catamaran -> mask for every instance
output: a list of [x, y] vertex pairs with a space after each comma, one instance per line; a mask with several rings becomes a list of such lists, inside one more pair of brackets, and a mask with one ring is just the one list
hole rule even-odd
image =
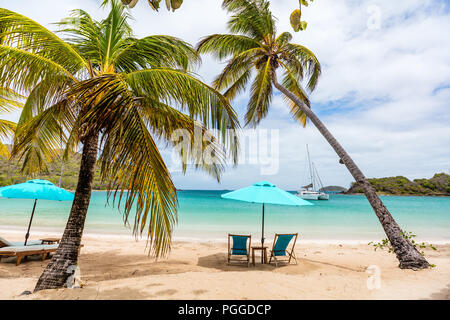
[[329, 195], [323, 192], [317, 191], [316, 190], [317, 187], [323, 188], [323, 185], [314, 162], [311, 162], [308, 145], [306, 145], [309, 170], [310, 180], [310, 184], [302, 187], [302, 189], [297, 192], [297, 196], [303, 199], [308, 200], [329, 200]]

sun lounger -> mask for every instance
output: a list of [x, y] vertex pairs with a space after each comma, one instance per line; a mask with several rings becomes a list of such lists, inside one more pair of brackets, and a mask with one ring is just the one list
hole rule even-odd
[[33, 255], [38, 255], [42, 254], [42, 260], [45, 260], [48, 254], [56, 251], [58, 247], [57, 243], [56, 245], [47, 245], [13, 246], [8, 246], [0, 248], [0, 257], [16, 257], [16, 265], [20, 264], [23, 257]]
[[[229, 265], [232, 262], [246, 262], [248, 267], [250, 264], [250, 255], [251, 239], [251, 235], [240, 235], [228, 234], [228, 257], [227, 261]], [[246, 259], [242, 259], [243, 256]]]
[[[297, 260], [295, 256], [294, 249], [298, 235], [298, 233], [293, 234], [275, 234], [273, 245], [270, 255], [269, 264], [271, 263], [272, 259], [275, 261], [275, 264], [277, 267], [279, 262], [286, 262], [290, 264], [292, 257], [297, 265]], [[288, 250], [288, 246], [292, 239], [294, 239], [290, 250]]]
[[[0, 238], [0, 248], [4, 247], [17, 246], [22, 246], [24, 245], [24, 241], [20, 241], [12, 242], [8, 241], [5, 239], [1, 237]], [[41, 245], [42, 244], [42, 240], [32, 240], [34, 241], [29, 241], [27, 242], [27, 246], [37, 245]]]

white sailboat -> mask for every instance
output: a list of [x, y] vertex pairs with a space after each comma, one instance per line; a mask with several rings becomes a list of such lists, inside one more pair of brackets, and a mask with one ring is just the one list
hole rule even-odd
[[322, 182], [315, 166], [313, 162], [311, 162], [308, 145], [306, 144], [309, 169], [310, 179], [310, 184], [302, 187], [302, 189], [297, 192], [297, 196], [303, 199], [308, 200], [329, 200], [329, 195], [323, 192], [316, 191], [315, 187], [320, 186], [320, 188], [324, 188]]

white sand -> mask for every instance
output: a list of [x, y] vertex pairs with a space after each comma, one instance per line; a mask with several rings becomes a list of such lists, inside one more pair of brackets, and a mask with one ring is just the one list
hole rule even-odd
[[[26, 296], [19, 295], [26, 290], [32, 291], [39, 276], [48, 262], [32, 257], [16, 267], [13, 258], [3, 259], [0, 265], [0, 299], [450, 299], [450, 244], [437, 245], [438, 251], [426, 250], [426, 255], [429, 262], [438, 265], [434, 268], [420, 271], [402, 270], [397, 267], [397, 261], [394, 255], [386, 252], [376, 251], [366, 244], [348, 244], [305, 243], [298, 241], [296, 249], [299, 264], [279, 267], [258, 264], [254, 267], [234, 266], [226, 266], [226, 244], [215, 242], [175, 242], [169, 257], [157, 261], [148, 257], [145, 250], [145, 241], [136, 242], [131, 237], [121, 236], [86, 236], [83, 240], [84, 246], [79, 261], [84, 288], [80, 289], [49, 290]], [[381, 286], [370, 290], [367, 285], [368, 278], [372, 275], [366, 270], [370, 265], [380, 269]], [[6, 237], [13, 241], [22, 239], [23, 235], [11, 233]]]

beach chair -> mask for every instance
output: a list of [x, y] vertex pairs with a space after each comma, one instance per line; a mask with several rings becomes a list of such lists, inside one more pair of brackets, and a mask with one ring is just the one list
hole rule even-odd
[[[228, 234], [228, 254], [227, 263], [231, 265], [231, 262], [246, 262], [249, 268], [250, 262], [251, 235], [242, 235]], [[246, 259], [242, 259], [243, 256]]]
[[[287, 262], [288, 265], [291, 261], [291, 259], [294, 259], [297, 265], [297, 260], [295, 256], [294, 250], [298, 235], [298, 233], [293, 234], [275, 234], [273, 245], [270, 255], [269, 264], [270, 264], [273, 258], [275, 262], [276, 267], [278, 267], [278, 263], [283, 262]], [[291, 249], [289, 251], [288, 246], [292, 239], [294, 239]]]
[[[24, 241], [20, 241], [12, 242], [8, 241], [5, 239], [1, 237], [0, 238], [0, 248], [4, 247], [17, 246], [22, 246], [24, 245]], [[27, 246], [36, 245], [40, 245], [42, 244], [42, 240], [32, 240], [34, 241], [29, 241], [27, 242]]]
[[24, 257], [32, 255], [38, 255], [42, 254], [42, 260], [44, 261], [49, 253], [55, 252], [58, 247], [58, 243], [53, 245], [43, 245], [17, 246], [5, 246], [0, 248], [0, 258], [5, 257], [16, 257], [16, 265], [19, 265]]

